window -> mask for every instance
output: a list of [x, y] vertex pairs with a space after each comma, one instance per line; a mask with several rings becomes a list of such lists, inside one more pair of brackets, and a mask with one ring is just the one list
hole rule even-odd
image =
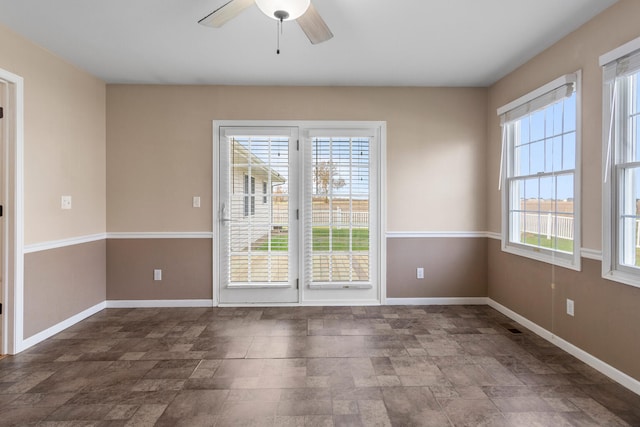
[[250, 177], [245, 174], [244, 177], [244, 216], [255, 215], [255, 177]]
[[640, 287], [640, 236], [638, 229], [640, 222], [640, 51], [640, 38], [611, 53], [619, 56], [612, 58], [610, 53], [601, 57], [601, 65], [604, 65], [604, 113], [603, 130], [604, 188], [603, 215], [604, 222], [603, 245], [603, 277]]
[[578, 122], [579, 118], [578, 85], [579, 73], [564, 76], [509, 104], [498, 110], [503, 130], [503, 158], [501, 182], [503, 189], [503, 250], [547, 262], [579, 270], [580, 266], [579, 203], [579, 151]]
[[262, 185], [263, 200], [262, 202], [263, 204], [267, 204], [267, 185], [268, 185], [266, 181], [264, 181], [263, 180]]
[[363, 132], [336, 131], [333, 135], [330, 131], [313, 132], [307, 152], [308, 169], [306, 179], [306, 187], [310, 197], [306, 198], [307, 227], [306, 231], [305, 262], [309, 269], [307, 276], [312, 288], [329, 288], [344, 289], [362, 287], [370, 289], [372, 280], [371, 261], [376, 237], [370, 233], [373, 224], [374, 235], [376, 220], [372, 207], [375, 203], [375, 181], [375, 170], [373, 166], [372, 147], [375, 143], [375, 131]]

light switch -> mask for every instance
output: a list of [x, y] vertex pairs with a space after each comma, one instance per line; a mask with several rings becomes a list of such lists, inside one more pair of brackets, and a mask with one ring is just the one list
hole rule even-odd
[[70, 196], [62, 196], [61, 199], [61, 209], [67, 210], [72, 208], [72, 197]]
[[193, 207], [196, 208], [200, 208], [200, 197], [198, 196], [194, 196], [193, 199]]

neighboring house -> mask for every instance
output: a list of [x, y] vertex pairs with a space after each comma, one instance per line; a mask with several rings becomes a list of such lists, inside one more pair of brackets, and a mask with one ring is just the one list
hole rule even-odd
[[[257, 242], [265, 240], [273, 229], [280, 225], [273, 222], [274, 212], [274, 205], [273, 200], [274, 188], [286, 184], [286, 179], [257, 156], [251, 153], [249, 149], [241, 143], [233, 140], [233, 157], [232, 161], [233, 175], [231, 194], [233, 238], [231, 244], [231, 251], [242, 251]], [[277, 204], [282, 207], [282, 202]]]

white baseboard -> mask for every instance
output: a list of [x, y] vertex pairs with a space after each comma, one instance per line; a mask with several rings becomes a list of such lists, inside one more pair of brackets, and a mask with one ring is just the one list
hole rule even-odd
[[210, 299], [185, 299], [183, 300], [110, 300], [106, 301], [106, 308], [177, 308], [200, 307], [214, 307], [214, 302]]
[[487, 297], [488, 305], [555, 345], [620, 384], [637, 394], [640, 395], [640, 381], [630, 376], [572, 344], [557, 336], [533, 322], [491, 299]]
[[386, 298], [386, 305], [487, 305], [489, 300], [488, 298], [484, 297], [444, 297], [440, 298]]
[[310, 299], [302, 302], [302, 306], [340, 306], [377, 306], [381, 305], [379, 300], [375, 299], [367, 300], [346, 300], [342, 301], [330, 300], [314, 300]]
[[23, 351], [45, 340], [87, 318], [103, 310], [106, 306], [106, 302], [101, 302], [53, 326], [30, 337], [22, 341], [17, 352]]

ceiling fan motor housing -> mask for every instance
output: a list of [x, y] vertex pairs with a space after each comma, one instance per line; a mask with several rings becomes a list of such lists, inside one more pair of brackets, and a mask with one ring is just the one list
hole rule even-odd
[[309, 7], [310, 3], [310, 0], [255, 0], [256, 4], [264, 14], [274, 19], [284, 21], [296, 19], [305, 13]]
[[274, 14], [275, 18], [281, 21], [287, 20], [289, 17], [289, 13], [286, 11], [282, 10], [278, 10], [274, 12]]

